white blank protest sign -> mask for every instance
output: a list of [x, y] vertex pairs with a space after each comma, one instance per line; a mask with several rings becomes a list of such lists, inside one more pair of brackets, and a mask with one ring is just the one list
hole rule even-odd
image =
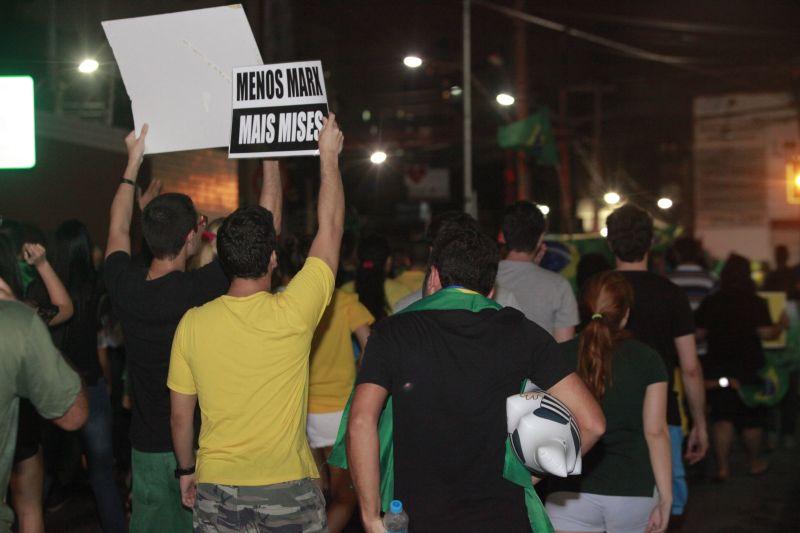
[[243, 8], [238, 4], [227, 6], [136, 18], [103, 21], [102, 25], [113, 51], [131, 102], [135, 126], [138, 132], [144, 123], [150, 124], [145, 153], [155, 153], [228, 146], [231, 120], [231, 74], [234, 67], [259, 65], [263, 62]]

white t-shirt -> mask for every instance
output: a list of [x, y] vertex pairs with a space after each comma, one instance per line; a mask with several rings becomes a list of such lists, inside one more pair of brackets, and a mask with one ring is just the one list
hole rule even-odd
[[555, 328], [566, 328], [576, 326], [579, 322], [579, 317], [577, 303], [571, 286], [565, 278], [558, 274], [542, 268], [532, 262], [503, 260], [498, 265], [497, 284], [512, 292], [519, 304], [511, 306], [523, 312], [526, 317], [553, 335]]

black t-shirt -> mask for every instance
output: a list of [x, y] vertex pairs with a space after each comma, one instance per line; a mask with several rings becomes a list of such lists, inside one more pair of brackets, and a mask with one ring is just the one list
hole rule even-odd
[[669, 375], [669, 395], [667, 409], [667, 420], [669, 425], [681, 425], [680, 413], [678, 407], [677, 394], [673, 391], [674, 381], [674, 370], [678, 365], [678, 355], [674, 342], [676, 338], [694, 333], [693, 315], [687, 295], [681, 288], [662, 276], [646, 271], [620, 271], [634, 288], [634, 302], [626, 329], [630, 330], [638, 340], [648, 345], [659, 353], [663, 359]]
[[733, 377], [744, 383], [758, 383], [758, 372], [765, 364], [761, 341], [757, 332], [758, 328], [773, 325], [769, 311], [767, 301], [755, 294], [743, 291], [723, 289], [707, 297], [701, 304], [696, 314], [697, 326], [707, 330], [708, 351], [702, 362], [705, 376], [712, 379], [723, 377]]
[[547, 390], [572, 372], [552, 337], [517, 310], [506, 308], [499, 311], [491, 309], [476, 313], [458, 310], [409, 312], [388, 318], [376, 327], [369, 340], [357, 383], [374, 383], [387, 389], [394, 399], [394, 495], [404, 503], [415, 533], [451, 531], [484, 533], [488, 531], [530, 532], [522, 489], [502, 477], [506, 439], [506, 397], [519, 393], [525, 377]]
[[[98, 307], [99, 297], [99, 290], [97, 286], [90, 286], [81, 291], [77, 291], [73, 288], [69, 288], [70, 295], [73, 301], [74, 312], [72, 317], [66, 322], [50, 328], [54, 344], [72, 364], [88, 386], [96, 385], [102, 373], [97, 354], [97, 333], [99, 329]], [[42, 306], [47, 307], [52, 305], [46, 288], [41, 279], [37, 277], [28, 288], [27, 296], [38, 308]]]
[[170, 431], [170, 407], [169, 392], [166, 385], [172, 341], [179, 321], [190, 308], [202, 305], [228, 292], [229, 282], [217, 260], [198, 270], [191, 272], [173, 272], [154, 280], [146, 280], [147, 268], [133, 264], [130, 255], [124, 252], [115, 252], [106, 258], [104, 272], [105, 281], [114, 311], [122, 326], [125, 340], [133, 404], [131, 427], [131, 443], [136, 450], [144, 452], [167, 452], [172, 450]]

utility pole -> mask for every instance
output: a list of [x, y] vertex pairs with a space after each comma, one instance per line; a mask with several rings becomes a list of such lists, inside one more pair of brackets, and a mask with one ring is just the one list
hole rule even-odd
[[478, 217], [477, 200], [473, 191], [472, 160], [472, 116], [471, 93], [472, 86], [471, 63], [471, 19], [470, 15], [471, 5], [470, 0], [463, 0], [462, 24], [463, 28], [462, 58], [463, 64], [463, 163], [464, 211], [476, 218]]
[[568, 94], [566, 88], [561, 88], [559, 92], [559, 127], [556, 133], [560, 155], [559, 176], [561, 186], [560, 197], [560, 205], [562, 228], [562, 232], [571, 234], [573, 230], [573, 202], [571, 186], [571, 171], [569, 153], [569, 132], [567, 124], [567, 112]]

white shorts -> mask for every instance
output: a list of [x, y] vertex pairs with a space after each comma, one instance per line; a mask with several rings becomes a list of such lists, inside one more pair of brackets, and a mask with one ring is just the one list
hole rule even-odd
[[343, 415], [343, 411], [317, 414], [312, 413], [308, 413], [307, 418], [307, 435], [309, 444], [311, 448], [321, 448], [333, 446], [336, 440], [341, 420]]
[[652, 511], [658, 502], [657, 496], [649, 497], [610, 496], [586, 493], [566, 492], [554, 492], [547, 497], [546, 510], [556, 530], [574, 532], [639, 533], [643, 533], [646, 529]]

